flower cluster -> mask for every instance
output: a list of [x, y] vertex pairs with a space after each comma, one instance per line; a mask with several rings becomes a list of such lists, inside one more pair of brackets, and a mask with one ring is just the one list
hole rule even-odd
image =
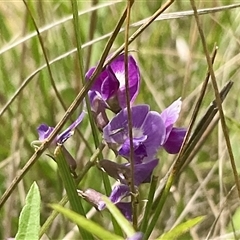
[[[158, 164], [159, 160], [156, 155], [161, 147], [171, 154], [175, 154], [179, 152], [187, 129], [174, 127], [175, 123], [178, 119], [182, 103], [180, 98], [175, 101], [168, 107], [160, 113], [155, 111], [150, 110], [150, 106], [145, 104], [134, 105], [134, 102], [139, 92], [140, 82], [140, 73], [138, 65], [132, 56], [128, 55], [128, 73], [131, 119], [132, 130], [133, 139], [129, 138], [129, 118], [127, 108], [125, 78], [125, 71], [124, 56], [122, 53], [104, 69], [95, 80], [94, 84], [88, 94], [90, 99], [91, 109], [95, 122], [102, 134], [104, 140], [115, 153], [123, 158], [126, 162], [122, 164], [106, 159], [99, 161], [98, 167], [104, 171], [111, 177], [118, 181], [120, 184], [115, 184], [109, 198], [121, 211], [128, 220], [132, 221], [132, 215], [131, 202], [127, 202], [125, 198], [131, 194], [130, 188], [132, 177], [130, 164], [133, 160], [134, 168], [134, 184], [137, 189], [141, 184], [150, 182], [153, 171]], [[100, 211], [105, 208], [105, 204], [102, 200], [102, 194], [93, 189], [88, 189], [84, 191], [78, 190], [78, 194]], [[83, 118], [84, 114], [82, 113], [73, 124], [62, 133], [56, 137], [52, 145], [63, 144], [68, 138], [72, 136], [74, 129], [79, 125]], [[38, 128], [39, 140], [44, 141], [54, 129], [42, 123]], [[64, 154], [71, 168], [76, 168], [75, 161], [67, 150], [64, 148]], [[86, 74], [86, 80], [90, 79], [96, 67], [92, 67]], [[112, 119], [108, 120], [107, 110], [112, 111], [115, 115]], [[131, 154], [134, 159], [129, 159]], [[133, 149], [130, 148], [133, 144]]]
[[[122, 201], [123, 199], [131, 194], [130, 187], [131, 180], [130, 155], [129, 121], [128, 112], [126, 106], [126, 93], [125, 78], [124, 57], [123, 53], [110, 63], [100, 74], [97, 78], [89, 94], [92, 111], [94, 114], [96, 124], [103, 133], [103, 138], [110, 148], [118, 155], [126, 159], [126, 163], [121, 164], [105, 159], [100, 161], [98, 166], [110, 176], [117, 180], [119, 184], [114, 186], [110, 195], [109, 199], [118, 207], [128, 220], [132, 220], [131, 202]], [[130, 102], [131, 107], [133, 142], [134, 180], [134, 184], [136, 188], [141, 184], [150, 182], [152, 173], [155, 168], [158, 164], [159, 160], [156, 156], [159, 149], [164, 148], [169, 154], [175, 154], [179, 152], [181, 146], [186, 133], [186, 129], [173, 127], [178, 118], [181, 107], [181, 98], [175, 101], [161, 113], [155, 111], [151, 111], [149, 105], [144, 104], [138, 105], [134, 105], [134, 101], [139, 93], [140, 79], [140, 72], [135, 60], [132, 56], [128, 56], [128, 74]], [[91, 190], [84, 191], [84, 198], [91, 202], [96, 201], [96, 190], [93, 195]], [[106, 109], [113, 111], [116, 115], [109, 121], [106, 113]], [[100, 201], [95, 207], [100, 211], [104, 209], [105, 204]], [[86, 80], [91, 77], [95, 67], [92, 67], [86, 74]]]

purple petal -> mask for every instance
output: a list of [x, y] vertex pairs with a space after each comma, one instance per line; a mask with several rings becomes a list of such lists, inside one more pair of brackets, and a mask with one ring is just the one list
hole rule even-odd
[[[125, 88], [126, 90], [125, 81], [125, 72], [124, 55], [122, 54], [111, 63], [110, 66], [119, 82], [120, 83], [118, 97], [119, 103], [122, 108], [126, 108], [126, 97]], [[128, 57], [128, 71], [129, 91], [131, 88], [130, 95], [130, 101], [133, 102], [136, 98], [139, 91], [140, 79], [140, 74], [139, 69], [134, 59], [130, 54]]]
[[120, 202], [115, 205], [119, 208], [119, 209], [123, 215], [124, 215], [127, 220], [132, 221], [132, 209], [131, 202]]
[[54, 128], [49, 126], [45, 124], [41, 124], [37, 129], [39, 137], [39, 140], [42, 141], [44, 140], [50, 135]]
[[159, 159], [155, 159], [146, 163], [140, 164], [138, 164], [134, 165], [134, 185], [138, 186], [142, 183], [146, 183], [151, 181], [151, 176], [154, 169], [158, 164]]
[[186, 128], [172, 128], [172, 129], [167, 140], [163, 146], [166, 151], [171, 154], [175, 154], [179, 152], [185, 136], [186, 134]]
[[[106, 142], [111, 143], [116, 143], [123, 144], [128, 137], [128, 124], [127, 113], [127, 109], [124, 109], [115, 116], [110, 122], [103, 130], [103, 135]], [[147, 105], [136, 105], [131, 108], [132, 112], [132, 123], [134, 128], [137, 129], [141, 127], [149, 111], [149, 106]]]
[[80, 124], [83, 119], [85, 115], [85, 114], [83, 111], [76, 120], [76, 121], [72, 123], [69, 127], [58, 136], [57, 141], [62, 144], [70, 137], [72, 136], [75, 128]]
[[127, 120], [125, 114], [125, 113], [123, 110], [117, 114], [106, 126], [103, 130], [103, 136], [106, 142], [111, 143], [117, 143], [122, 144], [125, 140], [126, 136]]
[[178, 119], [181, 108], [181, 104], [182, 104], [181, 98], [180, 98], [175, 101], [167, 108], [160, 114], [162, 118], [166, 128], [166, 140], [171, 130], [173, 125], [177, 120]]
[[120, 202], [122, 199], [130, 194], [130, 190], [128, 186], [126, 185], [121, 184], [116, 186], [115, 186], [110, 195], [109, 198], [114, 204]]
[[148, 137], [144, 143], [143, 143], [146, 148], [147, 154], [148, 156], [146, 160], [152, 160], [152, 159], [155, 155], [157, 151], [163, 143], [165, 138], [166, 131], [164, 123], [159, 113], [152, 111], [150, 111], [145, 120], [142, 127], [143, 131], [143, 134], [148, 136]]
[[[150, 110], [150, 109], [149, 105], [136, 105], [131, 108], [132, 118], [132, 120], [133, 128], [137, 129], [142, 127], [140, 126], [142, 126], [147, 115]], [[124, 110], [127, 112], [127, 109]]]
[[[101, 87], [104, 80], [108, 77], [108, 73], [107, 70], [103, 70], [97, 77], [94, 82], [91, 88], [91, 90], [96, 91], [100, 93], [101, 93]], [[93, 68], [89, 69], [85, 76], [88, 81], [91, 77], [95, 69], [95, 67], [91, 67]]]
[[[146, 147], [144, 146], [142, 142], [144, 142], [147, 138], [147, 136], [143, 136], [143, 137], [137, 139], [133, 139], [133, 146], [134, 154], [134, 158], [140, 158], [142, 159], [147, 156]], [[121, 148], [119, 150], [119, 155], [123, 156], [129, 159], [130, 153], [130, 139], [127, 139], [123, 144]]]
[[143, 238], [143, 233], [139, 232], [137, 232], [132, 236], [127, 238], [126, 240], [142, 240]]
[[94, 99], [98, 97], [98, 95], [96, 91], [89, 90], [88, 95], [90, 102], [91, 106], [92, 106]]
[[103, 82], [101, 86], [101, 94], [104, 101], [105, 99], [105, 101], [112, 97], [112, 96], [116, 94], [119, 87], [119, 83], [117, 79], [116, 79], [114, 75], [111, 77], [107, 77]]

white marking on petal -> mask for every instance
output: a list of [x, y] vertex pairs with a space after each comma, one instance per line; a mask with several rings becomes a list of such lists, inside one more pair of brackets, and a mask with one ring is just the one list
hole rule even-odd
[[118, 80], [120, 84], [119, 88], [121, 88], [125, 86], [125, 76], [124, 72], [120, 71], [116, 71], [118, 72], [115, 72], [115, 75]]
[[134, 128], [132, 129], [133, 137], [134, 138], [139, 138], [143, 137], [143, 133], [142, 129], [138, 128]]

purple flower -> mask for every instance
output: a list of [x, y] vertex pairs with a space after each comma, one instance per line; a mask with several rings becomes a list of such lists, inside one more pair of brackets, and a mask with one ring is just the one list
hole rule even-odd
[[[126, 96], [125, 75], [124, 56], [125, 55], [121, 54], [108, 65], [106, 67], [100, 74], [95, 81], [91, 89], [91, 90], [96, 92], [98, 96], [100, 96], [107, 104], [109, 108], [116, 112], [120, 109], [126, 107]], [[128, 74], [130, 99], [131, 103], [135, 100], [139, 91], [140, 77], [139, 69], [133, 57], [130, 54], [128, 57]], [[87, 81], [91, 77], [96, 67], [92, 67], [94, 68], [89, 69], [86, 75]]]
[[[83, 113], [81, 113], [77, 119], [76, 120], [76, 121], [71, 124], [67, 129], [57, 136], [55, 140], [54, 139], [54, 144], [58, 144], [56, 143], [62, 144], [69, 138], [73, 135], [74, 131], [74, 130], [81, 122], [82, 121], [85, 114]], [[51, 133], [54, 129], [54, 127], [51, 127], [45, 124], [41, 124], [37, 129], [40, 141], [44, 141]]]
[[[159, 113], [150, 110], [149, 105], [138, 105], [131, 107], [132, 113], [133, 137], [134, 157], [135, 163], [141, 163], [144, 158], [145, 162], [153, 159], [156, 153], [160, 146], [164, 143], [166, 136], [166, 129], [163, 121]], [[103, 130], [103, 135], [106, 142], [120, 145], [120, 148], [118, 150], [119, 155], [126, 157], [128, 160], [130, 153], [130, 142], [128, 134], [128, 122], [127, 109], [125, 108], [114, 117]]]
[[[67, 162], [72, 173], [76, 176], [75, 170], [77, 166], [75, 159], [72, 156], [68, 151], [62, 144], [69, 138], [73, 135], [75, 129], [81, 122], [82, 121], [85, 114], [83, 113], [81, 113], [75, 122], [74, 122], [64, 131], [55, 138], [50, 147], [54, 147], [58, 144], [61, 144], [64, 157], [65, 157], [66, 161]], [[45, 124], [41, 124], [37, 129], [39, 137], [39, 141], [42, 142], [49, 136], [54, 129], [54, 127], [51, 127]]]
[[[181, 146], [186, 133], [186, 128], [174, 128], [173, 124], [177, 121], [181, 107], [181, 100], [179, 99], [174, 102], [160, 114], [154, 111], [150, 111], [149, 105], [138, 105], [131, 107], [133, 131], [133, 147], [135, 164], [136, 163], [146, 162], [153, 159], [161, 145], [168, 153], [175, 154], [179, 152]], [[130, 140], [128, 134], [128, 118], [127, 109], [125, 108], [120, 112], [107, 124], [103, 130], [103, 134], [105, 141], [111, 145], [115, 144], [117, 146], [118, 154], [128, 159], [130, 155]]]

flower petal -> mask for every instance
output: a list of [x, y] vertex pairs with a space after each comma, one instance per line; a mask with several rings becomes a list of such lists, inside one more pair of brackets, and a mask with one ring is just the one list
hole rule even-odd
[[[142, 159], [147, 156], [146, 147], [141, 143], [147, 139], [147, 136], [143, 136], [143, 137], [137, 139], [133, 139], [133, 143], [134, 159]], [[120, 148], [118, 152], [119, 154], [120, 155], [127, 158], [129, 161], [130, 153], [130, 139], [126, 139], [126, 140], [123, 144], [121, 148]], [[140, 162], [136, 162], [134, 163], [138, 163]]]
[[85, 115], [85, 114], [83, 111], [76, 120], [75, 122], [74, 122], [64, 131], [57, 137], [57, 142], [61, 143], [62, 144], [70, 137], [72, 136], [75, 128], [80, 124], [83, 119]]
[[45, 124], [41, 124], [37, 129], [39, 137], [39, 140], [42, 141], [43, 141], [50, 135], [54, 128], [49, 126]]
[[104, 100], [106, 101], [107, 100], [117, 93], [117, 91], [119, 87], [119, 83], [115, 76], [113, 75], [115, 74], [109, 74], [109, 76], [102, 82], [101, 89], [101, 95], [103, 99]]
[[[109, 123], [103, 130], [103, 135], [106, 142], [110, 143], [114, 143], [123, 144], [127, 138], [128, 134], [128, 126], [127, 109], [123, 109], [125, 110], [120, 111]], [[132, 123], [134, 128], [137, 129], [141, 128], [142, 125], [149, 111], [149, 106], [147, 105], [136, 105], [131, 108], [132, 112]]]
[[[101, 93], [101, 87], [104, 80], [108, 77], [108, 73], [106, 69], [104, 70], [98, 75], [93, 84], [91, 88], [91, 90], [96, 91], [100, 93]], [[96, 68], [97, 67], [92, 67], [92, 69], [91, 67], [85, 75], [85, 77], [88, 81], [90, 79], [93, 73]]]
[[175, 154], [179, 152], [185, 136], [186, 134], [186, 128], [172, 128], [172, 129], [167, 140], [163, 146], [166, 151], [171, 154]]
[[[119, 56], [110, 64], [110, 66], [119, 82], [120, 83], [118, 95], [119, 105], [123, 108], [127, 107], [126, 106], [126, 96], [125, 75], [125, 69], [124, 58], [124, 54], [123, 54]], [[139, 91], [140, 79], [140, 74], [139, 69], [134, 59], [130, 54], [128, 57], [128, 75], [129, 87], [130, 99], [131, 103], [135, 100]]]
[[148, 137], [144, 143], [143, 143], [146, 148], [147, 154], [147, 159], [144, 159], [144, 161], [148, 161], [153, 159], [157, 151], [163, 143], [165, 138], [166, 131], [164, 123], [159, 113], [152, 111], [150, 111], [147, 116], [143, 124], [142, 128], [143, 130], [143, 134], [148, 136]]
[[[111, 68], [114, 73], [120, 84], [119, 88], [125, 88], [125, 71], [124, 54], [121, 54], [115, 59], [111, 62], [109, 67], [111, 67]], [[135, 85], [138, 84], [139, 84], [140, 76], [139, 68], [138, 67], [135, 60], [134, 59], [130, 54], [128, 57], [128, 63], [129, 85], [130, 87]]]
[[116, 204], [116, 205], [119, 209], [123, 215], [124, 215], [127, 220], [132, 221], [132, 207], [131, 202], [120, 202]]
[[155, 159], [150, 161], [149, 162], [140, 164], [136, 164], [134, 167], [134, 183], [137, 187], [138, 186], [142, 183], [147, 183], [151, 181], [151, 176], [154, 169], [158, 164], [159, 159]]
[[119, 202], [125, 197], [129, 195], [130, 195], [130, 190], [128, 186], [123, 184], [121, 184], [116, 186], [115, 186], [112, 191], [109, 197], [109, 198], [114, 204]]
[[162, 118], [166, 128], [166, 141], [167, 139], [169, 134], [171, 130], [173, 125], [177, 120], [178, 119], [181, 108], [182, 103], [181, 98], [180, 98], [175, 101], [167, 108], [160, 114]]

